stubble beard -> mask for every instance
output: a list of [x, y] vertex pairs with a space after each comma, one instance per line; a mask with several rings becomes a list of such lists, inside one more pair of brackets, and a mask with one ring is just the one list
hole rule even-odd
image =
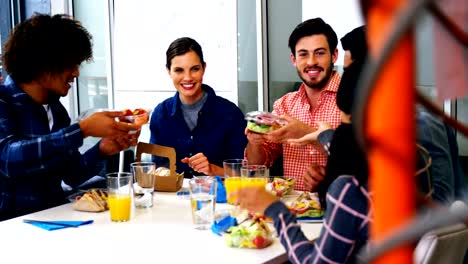
[[327, 68], [325, 70], [325, 76], [321, 81], [317, 82], [313, 81], [314, 80], [306, 79], [303, 75], [307, 74], [302, 71], [302, 73], [298, 68], [297, 71], [299, 76], [305, 85], [310, 88], [316, 90], [322, 90], [328, 83], [331, 77], [333, 70], [334, 65], [332, 64]]

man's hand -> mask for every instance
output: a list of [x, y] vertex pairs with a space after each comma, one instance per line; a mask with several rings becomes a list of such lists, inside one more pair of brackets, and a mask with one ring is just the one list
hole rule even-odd
[[267, 140], [277, 143], [287, 143], [288, 139], [295, 139], [303, 137], [303, 136], [317, 130], [313, 128], [297, 119], [294, 118], [287, 115], [284, 115], [279, 118], [286, 120], [289, 123], [276, 130], [269, 133], [265, 136]]
[[138, 130], [138, 133], [132, 134], [126, 134], [122, 136], [113, 138], [109, 137], [103, 138], [100, 142], [99, 148], [102, 155], [106, 156], [115, 154], [119, 152], [137, 144], [139, 134], [140, 134]]
[[299, 146], [309, 144], [313, 144], [317, 143], [317, 139], [320, 133], [324, 131], [332, 128], [330, 124], [325, 122], [318, 122], [318, 128], [317, 130], [302, 137], [297, 139], [288, 139], [286, 143]]
[[110, 137], [114, 138], [128, 134], [129, 131], [136, 131], [140, 129], [142, 125], [136, 125], [131, 123], [119, 122], [115, 121], [115, 118], [124, 116], [124, 112], [120, 111], [105, 111], [101, 112], [98, 112], [85, 119], [80, 121], [79, 124], [81, 130], [84, 138], [89, 136], [98, 137]]
[[234, 192], [229, 195], [229, 197], [234, 197], [234, 203], [240, 205], [240, 207], [248, 210], [252, 212], [263, 214], [264, 212], [270, 205], [279, 199], [274, 195], [265, 190], [265, 188], [259, 187], [246, 187]]
[[264, 134], [257, 133], [253, 132], [246, 128], [244, 133], [247, 137], [249, 144], [256, 146], [261, 145], [266, 141], [266, 135]]
[[324, 180], [325, 174], [325, 167], [318, 164], [312, 164], [306, 171], [304, 174], [304, 184], [307, 190], [314, 191], [316, 191], [316, 189], [320, 182]]

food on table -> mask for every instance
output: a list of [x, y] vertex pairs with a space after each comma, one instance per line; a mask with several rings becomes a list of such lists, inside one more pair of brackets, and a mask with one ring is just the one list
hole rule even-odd
[[299, 195], [299, 197], [292, 202], [289, 207], [290, 211], [295, 214], [297, 218], [306, 217], [322, 217], [324, 213], [324, 212], [321, 207], [317, 197], [314, 197], [311, 193], [307, 192], [304, 192]]
[[246, 114], [247, 125], [247, 129], [257, 133], [266, 134], [279, 128], [287, 124], [287, 122], [272, 114], [267, 112], [255, 111]]
[[158, 167], [155, 171], [155, 175], [158, 176], [170, 176], [170, 169], [165, 167]]
[[76, 196], [75, 200], [73, 203], [72, 208], [77, 211], [94, 212], [99, 212], [104, 211], [108, 209], [108, 197], [106, 192], [102, 190], [98, 189], [92, 189], [84, 193], [84, 194]]
[[234, 226], [230, 227], [224, 235], [224, 240], [227, 245], [232, 247], [260, 249], [269, 246], [272, 242], [272, 234], [269, 227], [262, 218], [255, 218], [250, 223], [246, 225], [242, 225]]
[[293, 188], [294, 182], [295, 184], [295, 179], [291, 178], [287, 179], [276, 177], [275, 177], [271, 183], [268, 183], [266, 187], [268, 191], [272, 192], [274, 194], [278, 197], [281, 197], [289, 193]]
[[134, 110], [126, 109], [124, 110], [125, 114], [123, 117], [120, 117], [120, 121], [124, 122], [133, 123], [140, 125], [146, 124], [149, 120], [149, 112], [146, 110], [141, 108], [137, 108]]

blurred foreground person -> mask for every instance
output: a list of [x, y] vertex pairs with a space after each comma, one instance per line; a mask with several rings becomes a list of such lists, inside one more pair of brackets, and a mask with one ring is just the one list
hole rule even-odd
[[[139, 133], [129, 134], [131, 130], [140, 130], [138, 126], [114, 121], [116, 117], [123, 116], [123, 112], [100, 112], [73, 124], [65, 108], [59, 101], [60, 97], [66, 96], [75, 78], [79, 76], [79, 67], [81, 63], [92, 59], [92, 47], [90, 34], [79, 22], [65, 15], [50, 15], [35, 14], [29, 19], [16, 26], [5, 43], [2, 60], [8, 76], [4, 84], [0, 86], [0, 220], [6, 219], [59, 205], [65, 203], [65, 194], [61, 186], [62, 181], [75, 188], [101, 171], [106, 157], [136, 144]], [[87, 136], [103, 137], [98, 143], [83, 154], [78, 151]]]

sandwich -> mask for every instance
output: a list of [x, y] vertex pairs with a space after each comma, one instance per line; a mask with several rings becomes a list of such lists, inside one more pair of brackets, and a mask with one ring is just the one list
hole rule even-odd
[[99, 212], [104, 211], [108, 209], [107, 200], [107, 193], [101, 190], [97, 189], [93, 189], [86, 192], [82, 196], [77, 196], [72, 206], [73, 209], [78, 211], [93, 212]]
[[254, 111], [255, 112], [250, 112], [246, 114], [247, 125], [247, 129], [253, 132], [257, 133], [266, 134], [279, 128], [286, 124], [286, 121], [282, 120], [278, 117], [268, 112]]

